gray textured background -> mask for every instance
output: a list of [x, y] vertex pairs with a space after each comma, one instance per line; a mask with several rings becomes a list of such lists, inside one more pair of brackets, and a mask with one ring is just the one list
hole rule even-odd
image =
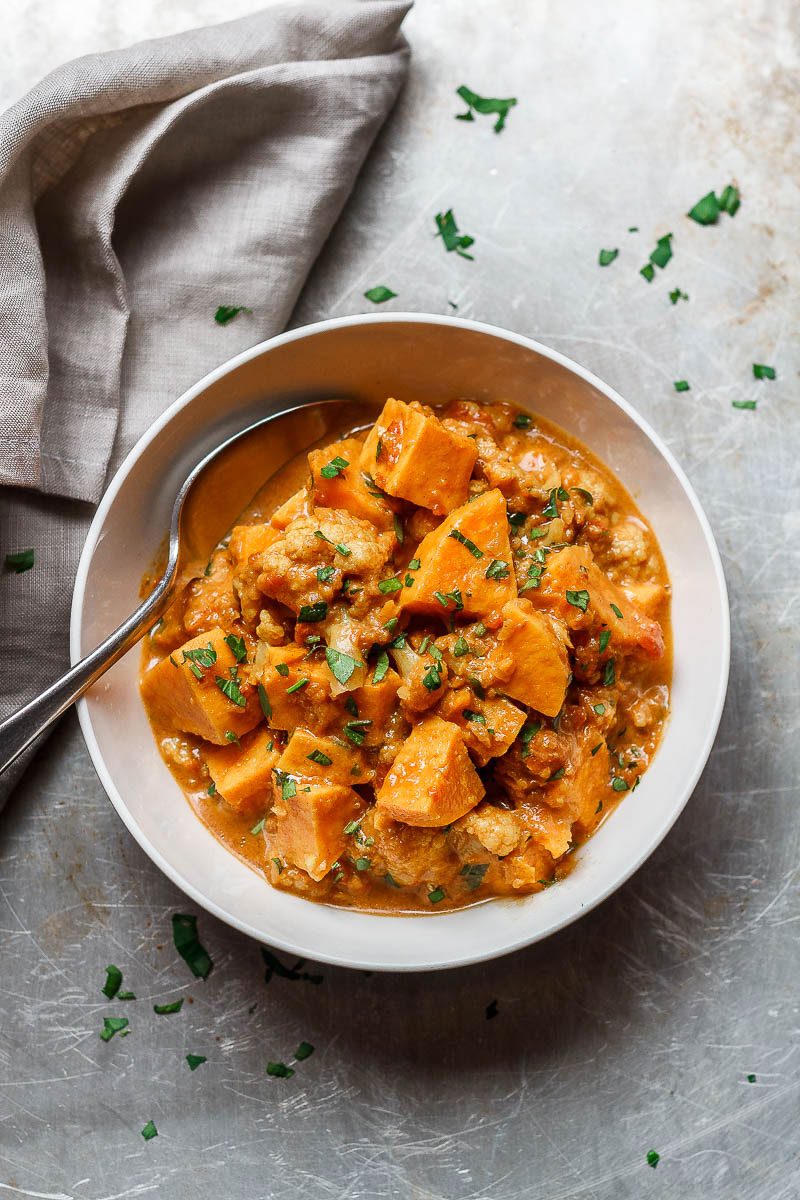
[[[799, 576], [797, 287], [798, 167], [798, 7], [792, 1], [672, 3], [420, 0], [406, 27], [414, 49], [410, 82], [298, 307], [294, 324], [365, 309], [364, 288], [384, 282], [400, 294], [394, 308], [457, 312], [530, 334], [581, 361], [637, 404], [675, 451], [700, 494], [720, 543], [733, 606], [733, 665], [727, 709], [709, 766], [688, 808], [658, 852], [616, 896], [561, 936], [496, 963], [433, 976], [370, 976], [325, 967], [322, 986], [276, 979], [265, 986], [258, 947], [202, 914], [201, 933], [217, 964], [207, 984], [197, 984], [172, 949], [168, 915], [188, 905], [134, 844], [101, 792], [72, 716], [64, 722], [6, 809], [0, 828], [0, 1193], [96, 1200], [154, 1194], [176, 1200], [293, 1196], [433, 1200], [638, 1200], [642, 1197], [781, 1200], [800, 1196], [798, 1144], [798, 685]], [[248, 0], [184, 0], [111, 7], [105, 0], [25, 0], [5, 8], [0, 100], [10, 102], [47, 70], [70, 56], [247, 12]], [[520, 102], [499, 138], [486, 117], [471, 125], [453, 121], [461, 82], [485, 94], [518, 95]], [[699, 196], [736, 178], [744, 202], [736, 218], [702, 229], [681, 216]], [[434, 212], [453, 205], [462, 230], [476, 237], [474, 264], [448, 255], [432, 237]], [[636, 274], [657, 237], [673, 230], [675, 258], [650, 287]], [[266, 1059], [287, 1057], [304, 1037], [317, 1049], [288, 1082], [265, 1077]], [[138, 1003], [108, 1005], [99, 991], [108, 961], [121, 966]], [[97, 1032], [109, 1012], [131, 1017], [132, 1036], [103, 1045]], [[177, 1017], [153, 1016], [153, 1000], [192, 998]], [[755, 383], [751, 362], [775, 364], [778, 382]], [[596, 266], [600, 246], [622, 250], [611, 268]], [[757, 413], [732, 410], [733, 398], [758, 398]], [[190, 1074], [185, 1053], [206, 1053], [208, 1063]], [[150, 1117], [161, 1136], [146, 1144], [138, 1132]], [[677, 285], [692, 297], [672, 308], [666, 292]], [[651, 1146], [663, 1156], [656, 1171], [645, 1164]], [[484, 1006], [496, 996], [499, 1016], [487, 1022]], [[671, 387], [681, 377], [692, 385], [682, 396]]]

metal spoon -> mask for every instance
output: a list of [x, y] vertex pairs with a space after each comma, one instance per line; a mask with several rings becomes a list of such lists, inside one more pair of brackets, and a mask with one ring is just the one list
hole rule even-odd
[[[302, 412], [306, 438], [311, 440], [336, 428], [343, 431], [363, 422], [364, 407], [347, 401], [334, 398], [294, 404], [260, 420], [228, 438], [201, 459], [187, 477], [176, 496], [170, 519], [167, 561], [163, 573], [151, 592], [129, 617], [94, 650], [41, 693], [0, 724], [0, 775], [89, 688], [119, 659], [137, 643], [169, 605], [179, 578], [179, 567], [187, 563], [185, 520], [188, 499], [209, 467], [234, 446], [240, 447], [245, 439], [257, 438], [276, 422]], [[250, 491], [233, 498], [234, 508], [229, 507], [214, 544], [218, 541], [255, 490], [252, 486]], [[322, 421], [311, 419], [324, 412]]]

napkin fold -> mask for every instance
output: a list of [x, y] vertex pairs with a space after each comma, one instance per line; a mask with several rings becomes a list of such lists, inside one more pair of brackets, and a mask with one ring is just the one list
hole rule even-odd
[[[347, 0], [279, 5], [231, 22], [76, 60], [54, 71], [0, 119], [0, 466], [0, 556], [33, 547], [36, 565], [27, 573], [0, 572], [0, 658], [14, 668], [0, 673], [0, 718], [34, 695], [66, 666], [68, 610], [75, 567], [91, 513], [110, 475], [135, 440], [184, 389], [219, 363], [284, 327], [312, 264], [347, 199], [361, 165], [405, 78], [409, 50], [399, 30], [411, 0]], [[226, 325], [214, 321], [222, 305], [246, 308]], [[21, 772], [23, 765], [0, 779], [0, 802]]]

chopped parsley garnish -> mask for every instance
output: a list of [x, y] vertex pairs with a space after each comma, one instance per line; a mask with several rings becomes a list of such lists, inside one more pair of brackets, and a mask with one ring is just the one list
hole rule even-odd
[[747, 1082], [752, 1084], [757, 1082], [757, 1077], [755, 1073], [751, 1073], [746, 1076]]
[[295, 1052], [294, 1058], [298, 1061], [303, 1061], [310, 1057], [314, 1052], [314, 1046], [306, 1041], [302, 1041]]
[[676, 304], [682, 299], [688, 301], [689, 297], [687, 293], [683, 292], [680, 288], [676, 288], [669, 292], [669, 298], [672, 305]]
[[104, 1017], [103, 1029], [100, 1032], [100, 1038], [106, 1042], [110, 1041], [115, 1035], [128, 1027], [129, 1023], [129, 1019], [120, 1017]]
[[373, 684], [379, 684], [385, 677], [389, 668], [389, 659], [388, 654], [384, 649], [379, 653], [372, 679]]
[[469, 645], [463, 636], [459, 636], [454, 644], [452, 652], [455, 657], [461, 657], [469, 653], [470, 649]]
[[603, 629], [600, 634], [599, 639], [599, 653], [603, 654], [607, 648], [611, 639], [611, 631], [607, 629]]
[[603, 678], [603, 682], [606, 687], [614, 686], [616, 680], [615, 669], [615, 659], [611, 658], [605, 663]]
[[629, 790], [629, 785], [624, 778], [617, 776], [613, 776], [611, 782], [611, 786], [614, 791], [621, 792]]
[[388, 644], [390, 648], [401, 649], [406, 646], [406, 637], [405, 633], [401, 633], [391, 641]]
[[655, 276], [655, 269], [652, 264], [648, 263], [640, 269], [639, 273], [644, 277], [647, 282], [652, 282]]
[[354, 658], [331, 647], [326, 647], [325, 654], [328, 666], [337, 681], [342, 685], [346, 685], [352, 676], [358, 664]]
[[275, 665], [275, 669], [278, 674], [284, 678], [289, 676], [289, 667], [287, 663], [280, 662]]
[[320, 765], [325, 766], [331, 765], [332, 759], [322, 751], [318, 749], [315, 749], [307, 755], [308, 759]]
[[595, 713], [600, 716], [604, 715], [606, 711], [606, 707], [603, 703], [599, 703], [592, 706]]
[[753, 375], [755, 379], [760, 380], [764, 379], [769, 380], [776, 380], [776, 369], [767, 365], [754, 363], [752, 366]]
[[363, 294], [365, 298], [376, 304], [380, 304], [398, 296], [391, 289], [383, 285], [379, 285], [368, 290]]
[[508, 577], [510, 573], [509, 564], [503, 560], [494, 559], [490, 564], [485, 573], [485, 578], [500, 581]]
[[467, 681], [477, 698], [483, 700], [486, 695], [485, 690], [480, 680], [474, 675], [467, 676]]
[[195, 977], [206, 980], [213, 969], [213, 963], [208, 953], [199, 941], [197, 930], [197, 919], [194, 915], [186, 914], [172, 914], [172, 929], [175, 948], [187, 964]]
[[620, 609], [615, 603], [611, 602], [610, 607], [613, 612], [617, 618], [621, 620], [623, 619], [623, 615]]
[[481, 638], [485, 636], [487, 632], [487, 626], [482, 622], [478, 622], [473, 628], [474, 635], [479, 638]]
[[591, 751], [591, 756], [595, 756], [602, 747], [603, 743], [601, 742], [596, 745]]
[[285, 690], [287, 695], [294, 694], [303, 689], [309, 682], [309, 677], [302, 677], [297, 680]]
[[459, 255], [472, 261], [474, 256], [467, 253], [468, 248], [474, 244], [475, 239], [467, 235], [459, 234], [458, 227], [452, 209], [443, 214], [441, 213], [436, 214], [435, 220], [437, 228], [437, 236], [441, 236], [446, 250], [450, 252], [455, 250]]
[[733, 185], [727, 185], [718, 198], [713, 191], [701, 198], [687, 214], [692, 219], [702, 225], [715, 224], [721, 213], [726, 212], [733, 217], [740, 206], [741, 201], [738, 189]]
[[154, 1013], [161, 1015], [173, 1014], [181, 1011], [184, 1001], [182, 997], [176, 1001], [164, 1004], [154, 1004], [153, 1009]]
[[442, 887], [439, 886], [429, 892], [427, 897], [429, 902], [432, 904], [436, 904], [445, 898], [446, 893]]
[[575, 486], [569, 490], [578, 493], [588, 506], [593, 506], [594, 502], [592, 494], [587, 490], [581, 487]]
[[387, 872], [382, 878], [385, 883], [389, 886], [395, 888], [400, 888], [401, 885], [395, 880], [391, 874]]
[[210, 641], [206, 647], [201, 647], [182, 652], [184, 663], [188, 662], [190, 666], [197, 678], [202, 678], [202, 672], [212, 666], [217, 660], [217, 655]]
[[559, 486], [550, 490], [547, 504], [543, 510], [542, 515], [548, 519], [557, 518], [559, 514], [557, 502], [565, 502], [569, 500], [569, 494], [563, 487]]
[[456, 114], [456, 119], [464, 121], [474, 121], [473, 112], [483, 115], [493, 114], [498, 116], [494, 126], [494, 130], [497, 134], [503, 130], [510, 109], [517, 104], [517, 98], [513, 97], [503, 99], [482, 97], [464, 85], [457, 88], [457, 93], [468, 106], [466, 113]]
[[471, 863], [463, 866], [460, 872], [461, 877], [465, 878], [465, 885], [468, 891], [475, 891], [482, 883], [489, 865], [488, 863]]
[[366, 857], [360, 857], [355, 860], [354, 865], [358, 871], [363, 871], [369, 869], [371, 866], [371, 860]]
[[250, 312], [251, 310], [243, 306], [238, 306], [220, 305], [216, 310], [214, 317], [215, 322], [221, 325], [226, 325], [236, 317], [240, 312]]
[[291, 799], [295, 797], [297, 793], [297, 782], [292, 776], [278, 769], [275, 770], [276, 779], [281, 789], [281, 795], [284, 800]]
[[525, 524], [528, 518], [528, 514], [520, 511], [508, 513], [508, 521], [513, 527], [518, 528]]
[[484, 552], [478, 548], [476, 544], [468, 538], [463, 535], [459, 530], [453, 529], [448, 536], [463, 545], [470, 553], [474, 558], [479, 559], [484, 557]]
[[566, 768], [562, 767], [553, 772], [548, 781], [555, 781], [560, 779], [564, 777]]
[[674, 234], [670, 233], [659, 239], [658, 240], [654, 249], [649, 256], [649, 261], [654, 266], [663, 269], [671, 259], [672, 255], [671, 240]]
[[121, 986], [123, 977], [122, 972], [119, 968], [113, 965], [109, 965], [106, 969], [106, 980], [104, 985], [101, 990], [108, 999], [113, 999], [117, 994]]
[[378, 581], [378, 590], [383, 594], [390, 594], [402, 589], [403, 584], [399, 579], [392, 577]]
[[158, 1132], [154, 1122], [150, 1119], [141, 1130], [141, 1135], [146, 1142], [158, 1136]]
[[366, 736], [365, 731], [372, 723], [371, 719], [349, 721], [342, 729], [346, 737], [354, 744], [359, 746], [363, 744]]
[[744, 410], [756, 410], [757, 404], [755, 400], [732, 400], [732, 407]]
[[655, 1169], [660, 1161], [660, 1155], [655, 1150], [651, 1149], [646, 1153], [646, 1160], [648, 1165]]
[[530, 752], [530, 743], [535, 736], [539, 733], [543, 726], [539, 721], [524, 725], [520, 732], [519, 739], [523, 746], [521, 756], [523, 759], [527, 758]]
[[618, 257], [619, 251], [618, 249], [601, 249], [599, 253], [598, 260], [600, 266], [605, 267], [609, 265]]
[[541, 565], [536, 563], [529, 564], [527, 579], [523, 586], [519, 588], [519, 595], [528, 590], [538, 588], [540, 584], [542, 575], [545, 568]]
[[[408, 565], [408, 569], [412, 571], [419, 569], [421, 564], [421, 560], [417, 558], [414, 558], [409, 561]], [[388, 622], [387, 625], [388, 628]]]
[[326, 618], [328, 611], [328, 604], [322, 600], [311, 605], [304, 605], [300, 606], [298, 614], [298, 621], [305, 623], [313, 623], [321, 621]]
[[345, 557], [351, 556], [352, 552], [347, 546], [340, 543], [335, 543], [325, 535], [322, 530], [314, 530], [314, 536], [323, 541], [333, 546], [338, 553]]
[[255, 826], [251, 828], [250, 832], [252, 836], [257, 836], [262, 833], [265, 825], [265, 817], [262, 817]]
[[228, 634], [224, 639], [238, 663], [243, 663], [246, 659], [246, 645], [244, 639], [232, 634]]
[[455, 588], [452, 592], [446, 593], [439, 591], [434, 591], [433, 595], [442, 606], [447, 608], [451, 602], [455, 605], [455, 612], [463, 610], [463, 598], [459, 588]]
[[436, 665], [431, 665], [422, 680], [423, 685], [428, 691], [432, 691], [436, 690], [442, 686], [442, 680], [440, 672]]
[[588, 590], [571, 590], [567, 589], [565, 595], [568, 603], [586, 613], [589, 604], [590, 596]]
[[266, 967], [265, 976], [265, 983], [269, 983], [274, 975], [292, 981], [306, 981], [312, 984], [318, 985], [322, 983], [323, 979], [321, 975], [299, 971], [304, 964], [304, 960], [300, 959], [291, 967], [286, 966], [276, 957], [274, 953], [262, 946], [261, 953]]
[[486, 724], [486, 719], [483, 714], [473, 710], [465, 708], [462, 714], [465, 720], [476, 723]]
[[325, 583], [330, 582], [334, 577], [336, 572], [336, 568], [332, 566], [324, 566], [317, 568], [316, 575], [318, 581]]
[[33, 548], [29, 548], [21, 551], [6, 554], [4, 560], [5, 569], [12, 570], [17, 574], [23, 573], [31, 569], [34, 565], [35, 553]]
[[284, 865], [281, 859], [277, 857], [272, 857], [271, 861], [275, 866], [277, 870], [279, 875], [284, 871]]
[[187, 1054], [185, 1057], [190, 1070], [193, 1072], [201, 1065], [207, 1061], [207, 1057], [203, 1055]]
[[231, 701], [239, 707], [246, 707], [246, 700], [239, 687], [238, 681], [234, 678], [225, 679], [219, 676], [215, 676], [215, 682], [220, 691]]
[[240, 746], [240, 741], [238, 735], [234, 732], [230, 730], [226, 730], [224, 735], [227, 742], [236, 744]]
[[291, 1078], [295, 1073], [293, 1068], [288, 1066], [282, 1062], [268, 1062], [266, 1072], [268, 1076], [280, 1078]]
[[404, 541], [404, 532], [401, 519], [398, 514], [394, 514], [393, 519], [393, 527], [397, 541], [402, 545]]
[[322, 467], [320, 472], [322, 476], [328, 479], [332, 479], [337, 477], [350, 465], [348, 461], [337, 455], [329, 463]]
[[690, 384], [685, 380], [679, 380], [675, 381], [673, 385], [676, 392], [686, 392], [690, 390]]
[[[270, 701], [267, 693], [262, 683], [258, 682], [257, 689], [261, 709], [264, 716], [268, 721], [272, 716], [272, 710]], [[210, 792], [208, 794], [214, 794]]]
[[358, 818], [350, 821], [343, 827], [343, 833], [347, 836], [354, 834], [359, 829], [362, 818]]
[[533, 422], [531, 416], [525, 413], [520, 412], [515, 416], [513, 423], [514, 427], [522, 430], [526, 430], [530, 428]]

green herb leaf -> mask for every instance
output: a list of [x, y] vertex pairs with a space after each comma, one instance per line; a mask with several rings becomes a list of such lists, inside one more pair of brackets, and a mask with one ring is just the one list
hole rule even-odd
[[358, 746], [364, 744], [366, 733], [363, 731], [372, 724], [372, 720], [355, 720], [349, 722], [343, 727], [343, 731], [346, 737], [354, 744]]
[[402, 545], [404, 541], [404, 532], [401, 519], [398, 514], [394, 514], [393, 519], [393, 527], [397, 541]]
[[311, 605], [301, 605], [298, 614], [298, 621], [304, 623], [313, 623], [321, 621], [326, 618], [328, 611], [328, 604], [322, 600]]
[[589, 506], [593, 506], [594, 502], [592, 494], [587, 490], [581, 487], [574, 486], [570, 490], [578, 494], [585, 502]]
[[660, 1155], [655, 1150], [651, 1149], [646, 1153], [646, 1160], [648, 1165], [655, 1169], [660, 1161]]
[[154, 1004], [153, 1009], [154, 1013], [161, 1015], [173, 1014], [181, 1011], [184, 1001], [182, 997], [176, 1001], [164, 1004]]
[[350, 465], [348, 461], [337, 455], [329, 463], [322, 467], [320, 472], [323, 477], [330, 479], [336, 478]]
[[29, 548], [21, 551], [6, 554], [4, 560], [5, 569], [12, 570], [17, 574], [23, 573], [31, 569], [34, 565], [35, 553], [33, 548]]
[[312, 1055], [314, 1051], [314, 1046], [306, 1041], [302, 1041], [295, 1052], [294, 1058], [298, 1061], [304, 1061]]
[[700, 199], [687, 214], [692, 219], [699, 224], [704, 225], [715, 224], [721, 211], [719, 202], [715, 193], [712, 190]]
[[648, 263], [641, 268], [639, 272], [647, 282], [652, 282], [655, 276], [655, 269], [652, 264]]
[[605, 663], [603, 678], [603, 682], [606, 687], [610, 687], [614, 686], [616, 680], [615, 669], [615, 659], [611, 658]]
[[675, 391], [680, 393], [690, 391], [690, 386], [687, 380], [679, 380], [674, 382], [673, 386]]
[[494, 559], [490, 564], [485, 573], [485, 578], [499, 581], [508, 577], [510, 573], [510, 569], [508, 563], [503, 560]]
[[251, 312], [252, 310], [243, 306], [235, 306], [221, 305], [215, 310], [214, 319], [219, 325], [226, 325], [236, 317], [240, 312]]
[[282, 1062], [268, 1062], [266, 1072], [268, 1076], [279, 1078], [291, 1078], [295, 1072], [293, 1068], [288, 1066]]
[[238, 736], [234, 731], [226, 730], [224, 735], [226, 740], [230, 743], [234, 743], [240, 746], [240, 741]]
[[447, 608], [451, 602], [454, 604], [456, 613], [464, 608], [463, 599], [460, 589], [456, 588], [452, 592], [444, 593], [434, 590], [433, 595], [442, 606]]
[[611, 782], [611, 786], [614, 791], [619, 792], [627, 791], [629, 789], [629, 785], [624, 778], [617, 776], [613, 776]]
[[757, 1082], [757, 1078], [756, 1074], [751, 1073], [746, 1076], [747, 1082], [752, 1084]]
[[287, 663], [280, 662], [275, 665], [275, 669], [277, 673], [281, 676], [285, 678], [289, 676], [289, 667]]
[[251, 828], [250, 832], [252, 836], [257, 836], [262, 833], [265, 825], [265, 817], [262, 817], [255, 826]]
[[232, 634], [228, 634], [224, 639], [236, 659], [237, 663], [243, 663], [246, 659], [246, 645], [244, 639]]
[[428, 899], [431, 904], [436, 904], [445, 898], [446, 893], [442, 887], [440, 885], [428, 893]]
[[305, 960], [298, 960], [293, 967], [287, 967], [280, 961], [274, 953], [262, 946], [261, 953], [266, 967], [265, 976], [265, 983], [269, 983], [274, 975], [292, 981], [306, 981], [315, 985], [322, 984], [323, 976], [299, 971]]
[[396, 298], [397, 294], [387, 287], [382, 285], [379, 285], [368, 290], [364, 293], [364, 297], [375, 304], [381, 304], [393, 298]]
[[611, 639], [611, 630], [605, 629], [601, 631], [599, 638], [599, 653], [603, 654], [606, 650]]
[[486, 718], [483, 714], [473, 710], [465, 708], [462, 714], [465, 720], [474, 723], [478, 723], [486, 725]]
[[334, 577], [336, 573], [336, 568], [332, 566], [324, 566], [317, 568], [316, 575], [318, 581], [325, 583], [330, 582]]
[[401, 590], [403, 585], [399, 579], [395, 578], [388, 578], [379, 581], [377, 586], [379, 591], [383, 594], [390, 594]]
[[365, 857], [360, 857], [355, 860], [354, 865], [358, 871], [363, 871], [369, 869], [371, 866], [371, 862], [369, 858]]
[[519, 412], [515, 417], [513, 423], [514, 427], [523, 430], [529, 429], [533, 423], [532, 417], [526, 413]]
[[609, 265], [619, 256], [619, 249], [601, 249], [599, 253], [598, 262], [601, 267], [605, 267]]
[[383, 650], [379, 653], [372, 679], [373, 684], [379, 684], [385, 677], [389, 668], [389, 657], [387, 651]]
[[623, 619], [623, 615], [621, 611], [617, 605], [611, 602], [610, 607], [615, 615], [619, 620]]
[[589, 604], [590, 596], [588, 591], [583, 590], [567, 590], [565, 594], [568, 603], [586, 613]]
[[302, 677], [295, 681], [291, 686], [287, 687], [286, 692], [287, 695], [294, 694], [298, 692], [308, 685], [309, 681], [309, 677]]
[[453, 652], [454, 657], [461, 657], [470, 652], [470, 647], [466, 640], [463, 636], [459, 636], [454, 644], [452, 654]]
[[331, 647], [326, 647], [325, 654], [328, 666], [337, 681], [342, 685], [346, 685], [352, 676], [358, 664], [354, 658]]
[[282, 799], [286, 800], [294, 798], [297, 793], [297, 782], [292, 776], [276, 768], [275, 773], [277, 782], [281, 789]]
[[532, 740], [540, 731], [542, 727], [542, 723], [537, 721], [532, 723], [524, 725], [519, 734], [519, 739], [522, 745], [521, 757], [524, 759], [528, 757], [530, 752], [530, 744]]
[[203, 1055], [187, 1054], [186, 1057], [186, 1061], [191, 1071], [195, 1071], [198, 1067], [207, 1061], [207, 1057]]
[[741, 203], [741, 199], [739, 191], [734, 185], [729, 184], [723, 190], [719, 198], [719, 205], [721, 210], [726, 212], [732, 217], [736, 215]]
[[257, 688], [260, 705], [264, 717], [269, 721], [272, 717], [272, 707], [267, 693], [262, 683], [258, 682]]
[[521, 512], [512, 512], [508, 514], [508, 521], [513, 527], [518, 528], [525, 524], [528, 518], [528, 514]]
[[431, 665], [422, 680], [423, 684], [428, 691], [434, 691], [441, 687], [442, 681], [440, 673], [436, 665]]
[[671, 233], [664, 236], [658, 240], [654, 249], [649, 256], [650, 262], [656, 267], [663, 269], [671, 259], [672, 255], [671, 241], [674, 234]]
[[184, 663], [188, 662], [195, 665], [203, 671], [211, 667], [217, 660], [217, 655], [210, 642], [206, 647], [201, 647], [182, 652]]
[[383, 880], [388, 886], [399, 889], [401, 885], [395, 880], [391, 874], [387, 872], [383, 877]]
[[239, 687], [238, 681], [233, 678], [226, 679], [216, 675], [215, 680], [216, 685], [223, 694], [231, 701], [239, 707], [246, 708], [246, 700]]
[[106, 980], [102, 990], [103, 994], [109, 999], [113, 999], [117, 994], [121, 986], [123, 977], [122, 971], [117, 967], [113, 965], [109, 965], [106, 969]]
[[436, 214], [435, 221], [437, 228], [437, 236], [441, 236], [447, 252], [455, 251], [461, 256], [472, 261], [474, 256], [467, 253], [467, 249], [474, 244], [475, 239], [467, 235], [460, 235], [452, 208], [444, 214], [440, 213]]
[[460, 872], [461, 877], [465, 879], [467, 890], [472, 891], [476, 890], [481, 884], [488, 869], [489, 863], [470, 863], [463, 866]]
[[606, 707], [603, 703], [599, 703], [592, 706], [593, 710], [596, 714], [601, 716], [605, 714], [606, 710]]
[[105, 1042], [110, 1041], [115, 1035], [128, 1027], [129, 1023], [128, 1018], [114, 1017], [104, 1017], [103, 1029], [100, 1032], [100, 1038]]
[[473, 121], [473, 111], [482, 115], [496, 114], [498, 118], [494, 125], [494, 130], [497, 134], [503, 130], [510, 109], [517, 104], [517, 99], [513, 97], [504, 99], [482, 97], [467, 87], [463, 85], [457, 88], [457, 93], [468, 106], [467, 113], [456, 114], [456, 119], [467, 121]]
[[206, 980], [213, 969], [213, 963], [208, 953], [199, 941], [197, 930], [197, 919], [194, 915], [186, 914], [172, 914], [172, 929], [175, 948], [187, 964], [195, 977]]
[[742, 410], [748, 410], [752, 411], [757, 409], [757, 402], [754, 400], [732, 400], [732, 407]]
[[308, 759], [323, 766], [331, 765], [332, 759], [319, 749], [315, 749], [307, 755]]
[[146, 1142], [158, 1136], [157, 1128], [152, 1120], [148, 1120], [148, 1121], [141, 1131], [141, 1135]]
[[754, 363], [752, 366], [753, 375], [755, 379], [760, 380], [764, 379], [769, 380], [776, 380], [776, 369], [767, 365]]
[[680, 288], [676, 288], [669, 292], [669, 298], [672, 305], [677, 304], [680, 299], [688, 301], [689, 297], [687, 293], [683, 292]]
[[476, 544], [468, 538], [463, 535], [459, 530], [455, 529], [450, 532], [448, 536], [452, 538], [464, 546], [474, 558], [479, 559], [484, 557], [484, 552], [478, 548]]
[[412, 571], [418, 570], [421, 564], [421, 560], [417, 558], [414, 558], [409, 561], [408, 565], [408, 569]]

